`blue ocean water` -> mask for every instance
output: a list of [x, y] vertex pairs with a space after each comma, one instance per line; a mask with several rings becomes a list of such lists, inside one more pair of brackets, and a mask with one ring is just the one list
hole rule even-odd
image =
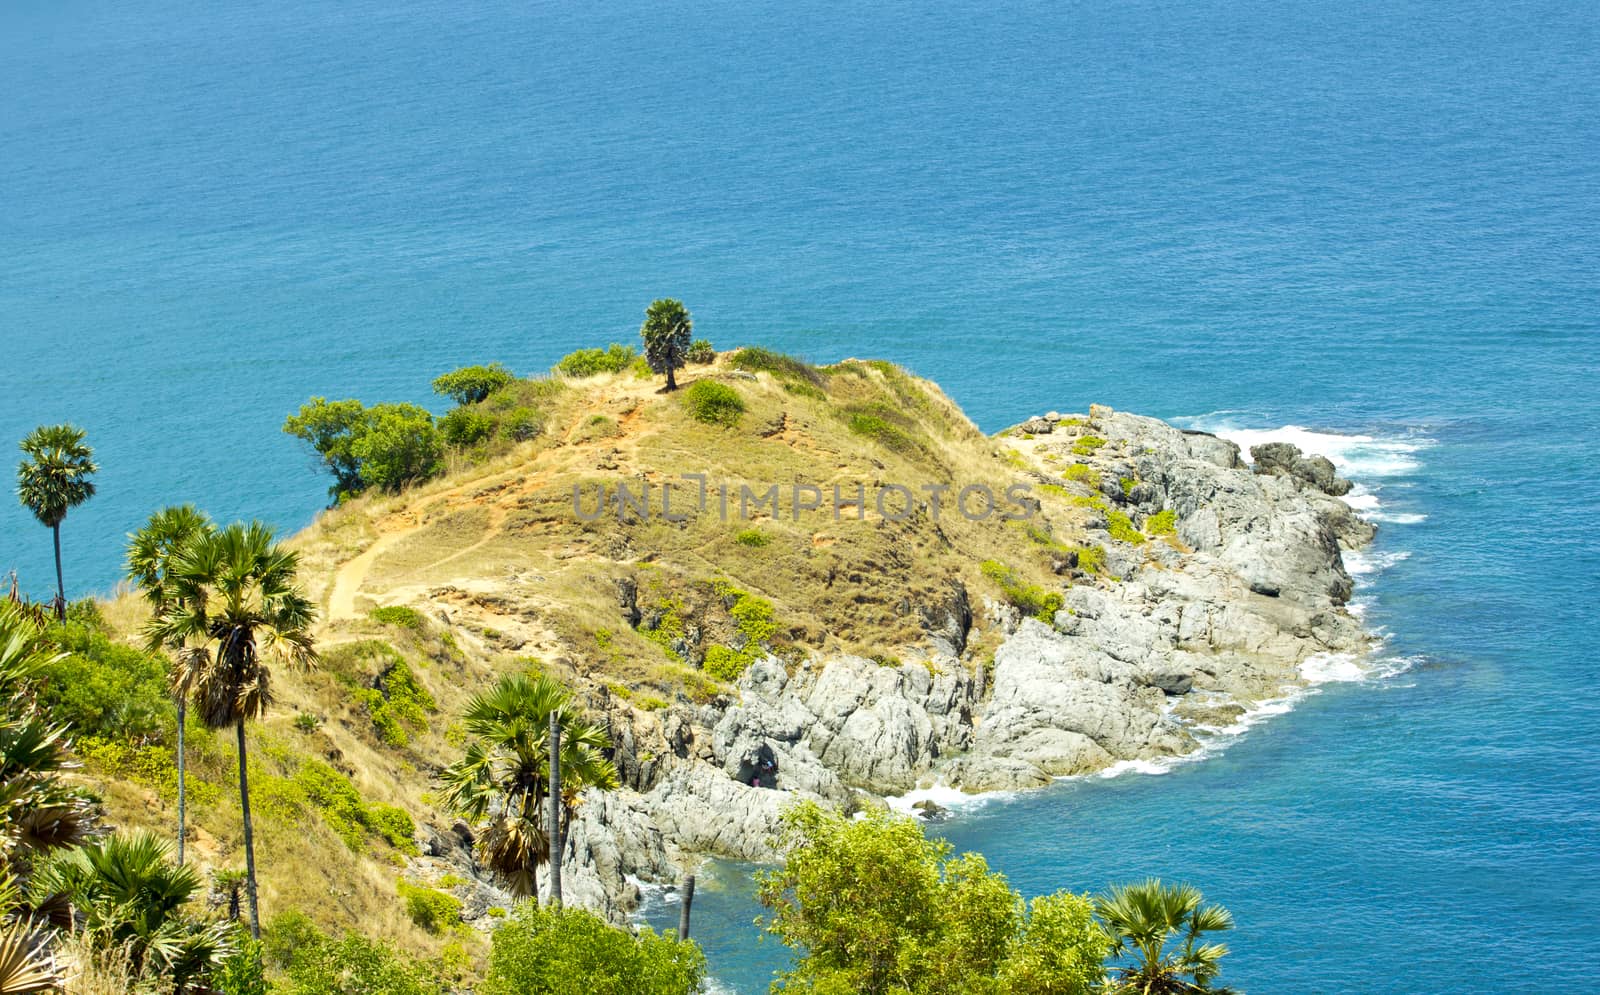
[[[1570, 991], [1586, 984], [1600, 947], [1590, 922], [1600, 895], [1600, 724], [1593, 695], [1600, 284], [1600, 8], [1586, 0], [1115, 3], [743, 3], [574, 5], [396, 0], [95, 3], [79, 0], [7, 0], [0, 26], [0, 440], [63, 418], [85, 426], [103, 464], [100, 496], [69, 516], [62, 536], [71, 591], [105, 591], [116, 581], [122, 536], [161, 503], [193, 499], [219, 517], [260, 516], [291, 531], [312, 519], [326, 488], [278, 426], [310, 394], [424, 402], [431, 377], [460, 363], [495, 360], [535, 372], [576, 346], [630, 339], [653, 296], [682, 296], [715, 343], [761, 343], [819, 359], [883, 355], [938, 380], [989, 431], [1049, 408], [1082, 410], [1091, 400], [1231, 431], [1297, 427], [1418, 446], [1401, 465], [1362, 465], [1386, 521], [1363, 592], [1400, 673], [1329, 685], [1199, 764], [990, 801], [945, 827], [1031, 893], [1158, 873], [1191, 879], [1238, 916], [1228, 977], [1253, 992]], [[783, 951], [757, 942], [746, 891], [727, 868], [697, 902], [696, 930], [729, 988], [758, 993]], [[48, 535], [11, 502], [0, 502], [0, 564], [42, 594], [52, 581]]]

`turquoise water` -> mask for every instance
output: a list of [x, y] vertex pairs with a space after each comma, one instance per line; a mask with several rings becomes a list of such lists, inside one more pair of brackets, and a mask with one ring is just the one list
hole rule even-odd
[[[148, 0], [140, 5], [9, 0], [0, 11], [0, 439], [68, 417], [86, 426], [102, 460], [101, 495], [67, 519], [63, 552], [74, 593], [111, 587], [122, 535], [162, 502], [193, 499], [220, 517], [260, 516], [292, 530], [311, 520], [326, 488], [278, 425], [309, 394], [425, 401], [427, 380], [455, 364], [495, 359], [534, 372], [576, 346], [632, 337], [651, 297], [681, 296], [716, 343], [758, 342], [812, 356], [885, 355], [940, 381], [986, 429], [1095, 401], [1233, 431], [1293, 426], [1377, 440], [1347, 454], [1387, 520], [1362, 591], [1392, 663], [1369, 680], [1331, 684], [1197, 764], [989, 801], [946, 827], [1032, 893], [1155, 873], [1190, 877], [1239, 918], [1228, 976], [1253, 992], [1565, 991], [1583, 986], [1600, 949], [1590, 922], [1600, 894], [1600, 723], [1592, 690], [1600, 316], [1600, 11], [1590, 2], [1335, 3], [883, 4], [847, 11], [814, 3], [567, 6], [501, 3]], [[719, 977], [737, 992], [758, 992], [783, 951], [756, 943], [748, 901], [734, 881], [700, 898], [696, 924]], [[50, 583], [49, 537], [17, 507], [0, 501], [0, 561], [38, 594]]]

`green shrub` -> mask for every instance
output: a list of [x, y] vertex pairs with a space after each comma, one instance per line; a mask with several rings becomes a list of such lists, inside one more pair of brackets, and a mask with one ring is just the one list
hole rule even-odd
[[628, 369], [638, 358], [637, 349], [613, 342], [606, 349], [594, 348], [580, 349], [568, 354], [557, 363], [555, 371], [570, 377], [583, 378], [606, 373], [618, 373]]
[[808, 382], [788, 380], [782, 382], [783, 388], [787, 393], [816, 400], [827, 400], [827, 394], [823, 389]]
[[211, 985], [219, 995], [270, 995], [271, 988], [265, 977], [261, 954], [261, 945], [246, 938], [239, 941], [236, 949], [211, 973]]
[[1078, 568], [1088, 573], [1102, 573], [1105, 568], [1105, 552], [1100, 546], [1086, 545], [1077, 547], [1076, 551], [1078, 555]]
[[1099, 490], [1101, 479], [1099, 473], [1085, 464], [1075, 464], [1066, 468], [1063, 474], [1066, 479], [1084, 484], [1094, 490]]
[[740, 677], [751, 661], [742, 653], [721, 645], [713, 645], [707, 649], [703, 663], [703, 670], [711, 676], [723, 681], [732, 683]]
[[398, 807], [380, 803], [372, 803], [365, 808], [365, 821], [370, 828], [398, 851], [414, 856], [420, 852], [415, 839], [416, 833], [415, 824], [409, 813]]
[[46, 664], [39, 673], [38, 703], [54, 722], [69, 725], [77, 735], [98, 737], [119, 742], [171, 741], [175, 731], [175, 709], [168, 691], [168, 664], [165, 658], [111, 640], [100, 629], [84, 623], [69, 622], [49, 630], [54, 641], [66, 655]]
[[734, 537], [735, 542], [748, 547], [759, 548], [769, 545], [771, 540], [765, 533], [758, 529], [753, 528], [740, 531]]
[[1125, 512], [1110, 509], [1107, 513], [1108, 526], [1111, 537], [1117, 540], [1136, 544], [1140, 544], [1146, 541], [1146, 537], [1134, 527], [1130, 518]]
[[489, 973], [480, 991], [482, 995], [687, 995], [699, 992], [704, 973], [704, 958], [697, 945], [642, 928], [637, 935], [611, 926], [592, 913], [571, 907], [540, 908], [530, 902], [518, 905], [511, 918], [493, 934]]
[[441, 436], [448, 445], [457, 448], [468, 448], [493, 437], [498, 424], [494, 418], [480, 411], [470, 408], [458, 407], [447, 414], [439, 421], [439, 428]]
[[435, 393], [453, 399], [458, 406], [480, 403], [492, 394], [510, 384], [515, 378], [501, 363], [493, 363], [487, 366], [479, 365], [464, 367], [440, 376], [433, 381], [431, 386]]
[[726, 385], [710, 380], [700, 380], [688, 387], [683, 396], [683, 403], [690, 416], [699, 422], [729, 426], [736, 425], [745, 408], [744, 402], [736, 391]]
[[1065, 602], [1060, 592], [1048, 591], [1036, 585], [1024, 584], [1011, 568], [995, 560], [985, 560], [980, 567], [983, 574], [998, 584], [1007, 600], [1022, 613], [1047, 623], [1051, 622]]
[[289, 782], [321, 816], [323, 820], [353, 853], [364, 850], [369, 834], [377, 834], [396, 850], [411, 855], [419, 853], [415, 840], [415, 825], [409, 814], [394, 806], [365, 803], [354, 785], [342, 774], [321, 760], [313, 759], [303, 763]]
[[543, 429], [544, 421], [543, 415], [534, 409], [526, 407], [517, 407], [509, 411], [500, 422], [500, 427], [506, 438], [519, 442], [528, 441], [536, 437]]
[[360, 465], [360, 479], [363, 486], [394, 493], [409, 485], [427, 480], [443, 471], [444, 442], [429, 412], [412, 404], [379, 404], [367, 409], [365, 428], [350, 442], [350, 453]]
[[1091, 455], [1106, 444], [1106, 439], [1091, 435], [1085, 435], [1078, 438], [1074, 443], [1071, 450], [1075, 455]]
[[392, 951], [385, 943], [351, 932], [336, 941], [321, 932], [302, 912], [290, 911], [269, 922], [263, 944], [265, 964], [282, 971], [282, 980], [275, 990], [282, 995], [443, 995], [444, 987], [426, 966]]
[[780, 380], [790, 380], [806, 382], [815, 387], [824, 387], [827, 379], [818, 368], [800, 359], [778, 352], [758, 347], [746, 347], [736, 351], [729, 362], [734, 368], [756, 373], [765, 372]]
[[419, 632], [425, 628], [425, 618], [418, 610], [407, 606], [382, 606], [373, 609], [368, 615], [371, 619], [382, 624], [391, 625]]
[[322, 720], [317, 716], [307, 712], [299, 712], [295, 717], [293, 721], [296, 728], [302, 732], [309, 733], [316, 731], [320, 727]]
[[737, 649], [716, 644], [707, 650], [703, 666], [706, 673], [722, 681], [735, 682], [748, 666], [766, 652], [769, 643], [777, 631], [773, 605], [767, 600], [741, 590], [724, 581], [718, 581], [713, 584], [713, 592], [726, 602], [731, 601], [729, 612], [742, 639], [742, 646]]
[[852, 433], [871, 439], [890, 450], [910, 457], [922, 453], [922, 446], [911, 433], [914, 423], [897, 409], [883, 402], [869, 402], [849, 405], [841, 409], [841, 414], [846, 418], [848, 426]]
[[378, 687], [356, 689], [356, 696], [366, 707], [382, 741], [393, 747], [400, 748], [409, 745], [412, 734], [427, 730], [427, 715], [437, 709], [435, 699], [416, 679], [409, 665], [396, 654], [389, 667], [378, 677]]
[[417, 925], [431, 933], [436, 933], [458, 926], [461, 922], [462, 903], [453, 896], [428, 888], [411, 884], [402, 879], [398, 881], [398, 893], [405, 904], [408, 917]]
[[1137, 485], [1137, 480], [1130, 477], [1120, 477], [1119, 483], [1123, 496], [1126, 497], [1130, 495], [1133, 490]]
[[716, 352], [711, 343], [705, 339], [694, 339], [685, 355], [688, 362], [699, 364], [708, 364], [714, 362], [716, 358]]
[[1167, 509], [1148, 517], [1145, 522], [1145, 531], [1151, 536], [1172, 536], [1176, 534], [1176, 512], [1172, 509]]

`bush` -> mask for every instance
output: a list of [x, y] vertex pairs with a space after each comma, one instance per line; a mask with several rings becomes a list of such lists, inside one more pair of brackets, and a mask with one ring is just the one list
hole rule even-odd
[[1092, 489], [1098, 491], [1101, 482], [1099, 473], [1085, 464], [1074, 464], [1066, 469], [1063, 474], [1066, 479], [1085, 484]]
[[579, 349], [563, 357], [555, 366], [555, 371], [570, 377], [583, 378], [606, 373], [619, 373], [629, 368], [638, 356], [637, 350], [630, 346], [614, 343], [604, 349], [596, 348]]
[[461, 922], [462, 903], [451, 895], [425, 887], [413, 885], [402, 879], [398, 883], [398, 892], [405, 904], [407, 914], [415, 924], [433, 934], [458, 926]]
[[431, 383], [434, 393], [453, 399], [458, 406], [480, 403], [492, 394], [510, 384], [515, 378], [501, 363], [493, 363], [487, 366], [479, 365], [464, 367], [440, 376]]
[[1113, 539], [1134, 544], [1140, 544], [1146, 541], [1146, 537], [1134, 527], [1130, 518], [1126, 513], [1116, 510], [1109, 510], [1107, 514], [1108, 526], [1110, 534]]
[[913, 422], [897, 409], [881, 401], [846, 406], [841, 411], [852, 433], [872, 439], [892, 451], [908, 456], [913, 456], [922, 452], [922, 446], [911, 433]]
[[764, 547], [770, 544], [770, 538], [760, 530], [752, 528], [741, 531], [734, 536], [734, 541], [741, 545], [756, 548]]
[[981, 565], [981, 570], [984, 575], [997, 583], [1008, 601], [1021, 612], [1048, 624], [1052, 622], [1055, 614], [1063, 608], [1064, 598], [1060, 592], [1047, 591], [1036, 585], [1024, 584], [1009, 567], [995, 560], [986, 560]]
[[38, 702], [53, 721], [71, 726], [77, 735], [97, 737], [112, 741], [136, 743], [152, 739], [169, 742], [175, 729], [175, 707], [168, 691], [168, 665], [166, 659], [111, 640], [95, 626], [70, 622], [50, 629], [51, 636], [66, 656], [49, 662], [41, 669]]
[[304, 914], [296, 911], [282, 914], [268, 924], [263, 946], [266, 962], [282, 971], [284, 980], [277, 990], [284, 995], [443, 995], [444, 987], [423, 965], [397, 954], [382, 943], [352, 932], [337, 941], [322, 933]]
[[1097, 450], [1106, 444], [1106, 439], [1091, 435], [1085, 435], [1078, 438], [1074, 443], [1071, 450], [1075, 455], [1091, 455]]
[[382, 606], [372, 610], [369, 614], [370, 619], [383, 624], [396, 626], [418, 632], [425, 628], [425, 620], [421, 613], [415, 609], [407, 606]]
[[700, 380], [691, 385], [685, 392], [683, 400], [685, 408], [691, 417], [703, 423], [730, 426], [736, 425], [745, 408], [744, 402], [736, 391], [726, 385], [710, 380]]
[[713, 584], [713, 592], [726, 603], [730, 603], [729, 612], [740, 638], [741, 645], [737, 648], [714, 645], [707, 650], [702, 669], [712, 677], [728, 682], [736, 681], [748, 666], [768, 650], [768, 645], [777, 631], [772, 602], [734, 587], [725, 581], [718, 581]]
[[696, 339], [692, 341], [686, 356], [688, 362], [699, 364], [708, 364], [714, 362], [716, 358], [716, 353], [711, 343], [705, 339]]
[[1077, 548], [1078, 562], [1078, 568], [1087, 573], [1102, 573], [1105, 568], [1105, 552], [1100, 546], [1086, 545]]
[[447, 414], [439, 422], [440, 435], [448, 445], [457, 448], [468, 448], [493, 437], [497, 427], [496, 420], [483, 412], [463, 407], [458, 407]]
[[690, 995], [700, 990], [705, 960], [697, 945], [643, 928], [637, 936], [611, 926], [590, 912], [573, 908], [542, 909], [528, 902], [518, 906], [510, 919], [494, 933], [488, 976], [480, 990], [485, 995]]
[[734, 368], [751, 372], [766, 372], [780, 380], [804, 381], [816, 387], [823, 387], [826, 383], [826, 377], [818, 368], [799, 359], [774, 351], [757, 347], [746, 347], [736, 351], [729, 362]]
[[1148, 517], [1145, 522], [1145, 531], [1151, 536], [1172, 536], [1176, 534], [1176, 512], [1172, 509], [1167, 509]]
[[353, 852], [364, 850], [369, 833], [376, 833], [397, 850], [414, 856], [418, 851], [414, 838], [416, 827], [408, 814], [393, 806], [365, 803], [352, 783], [343, 775], [321, 760], [312, 759], [304, 763], [291, 779], [291, 783], [303, 793], [305, 800], [319, 811], [324, 821]]
[[526, 407], [518, 407], [509, 411], [500, 423], [506, 437], [518, 442], [524, 442], [533, 439], [542, 431], [544, 422], [543, 416], [534, 409]]
[[376, 687], [356, 689], [356, 696], [366, 707], [380, 737], [387, 745], [398, 748], [409, 745], [412, 734], [426, 730], [428, 714], [437, 710], [435, 699], [416, 679], [409, 665], [396, 654], [391, 659], [390, 665], [376, 679]]

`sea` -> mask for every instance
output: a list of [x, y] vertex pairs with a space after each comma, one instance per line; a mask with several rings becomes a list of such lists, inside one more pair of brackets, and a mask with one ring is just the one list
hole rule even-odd
[[[1108, 404], [1252, 442], [1282, 437], [1334, 459], [1381, 530], [1374, 547], [1350, 558], [1359, 609], [1383, 643], [1369, 659], [1317, 661], [1309, 684], [1214, 737], [1197, 762], [1130, 766], [1030, 793], [961, 800], [935, 831], [987, 858], [1027, 895], [1156, 876], [1192, 882], [1236, 916], [1223, 978], [1250, 993], [1588, 991], [1600, 954], [1600, 698], [1595, 654], [1600, 500], [1600, 7], [1591, 0], [1145, 0], [607, 3], [410, 0], [3, 0], [0, 32], [0, 440], [58, 420], [82, 425], [101, 465], [97, 496], [68, 515], [61, 534], [70, 596], [113, 590], [125, 535], [161, 504], [192, 500], [220, 519], [261, 518], [292, 534], [325, 505], [327, 483], [280, 424], [311, 395], [431, 404], [430, 379], [460, 364], [494, 361], [537, 374], [573, 348], [632, 340], [652, 298], [680, 297], [716, 345], [760, 344], [820, 361], [883, 356], [937, 381], [989, 432], [1042, 412]], [[757, 995], [791, 954], [758, 929], [748, 867], [716, 863], [702, 869], [693, 923], [720, 991]], [[0, 566], [37, 597], [54, 585], [49, 535], [15, 501], [0, 501]], [[676, 910], [658, 894], [644, 918], [667, 926]]]

